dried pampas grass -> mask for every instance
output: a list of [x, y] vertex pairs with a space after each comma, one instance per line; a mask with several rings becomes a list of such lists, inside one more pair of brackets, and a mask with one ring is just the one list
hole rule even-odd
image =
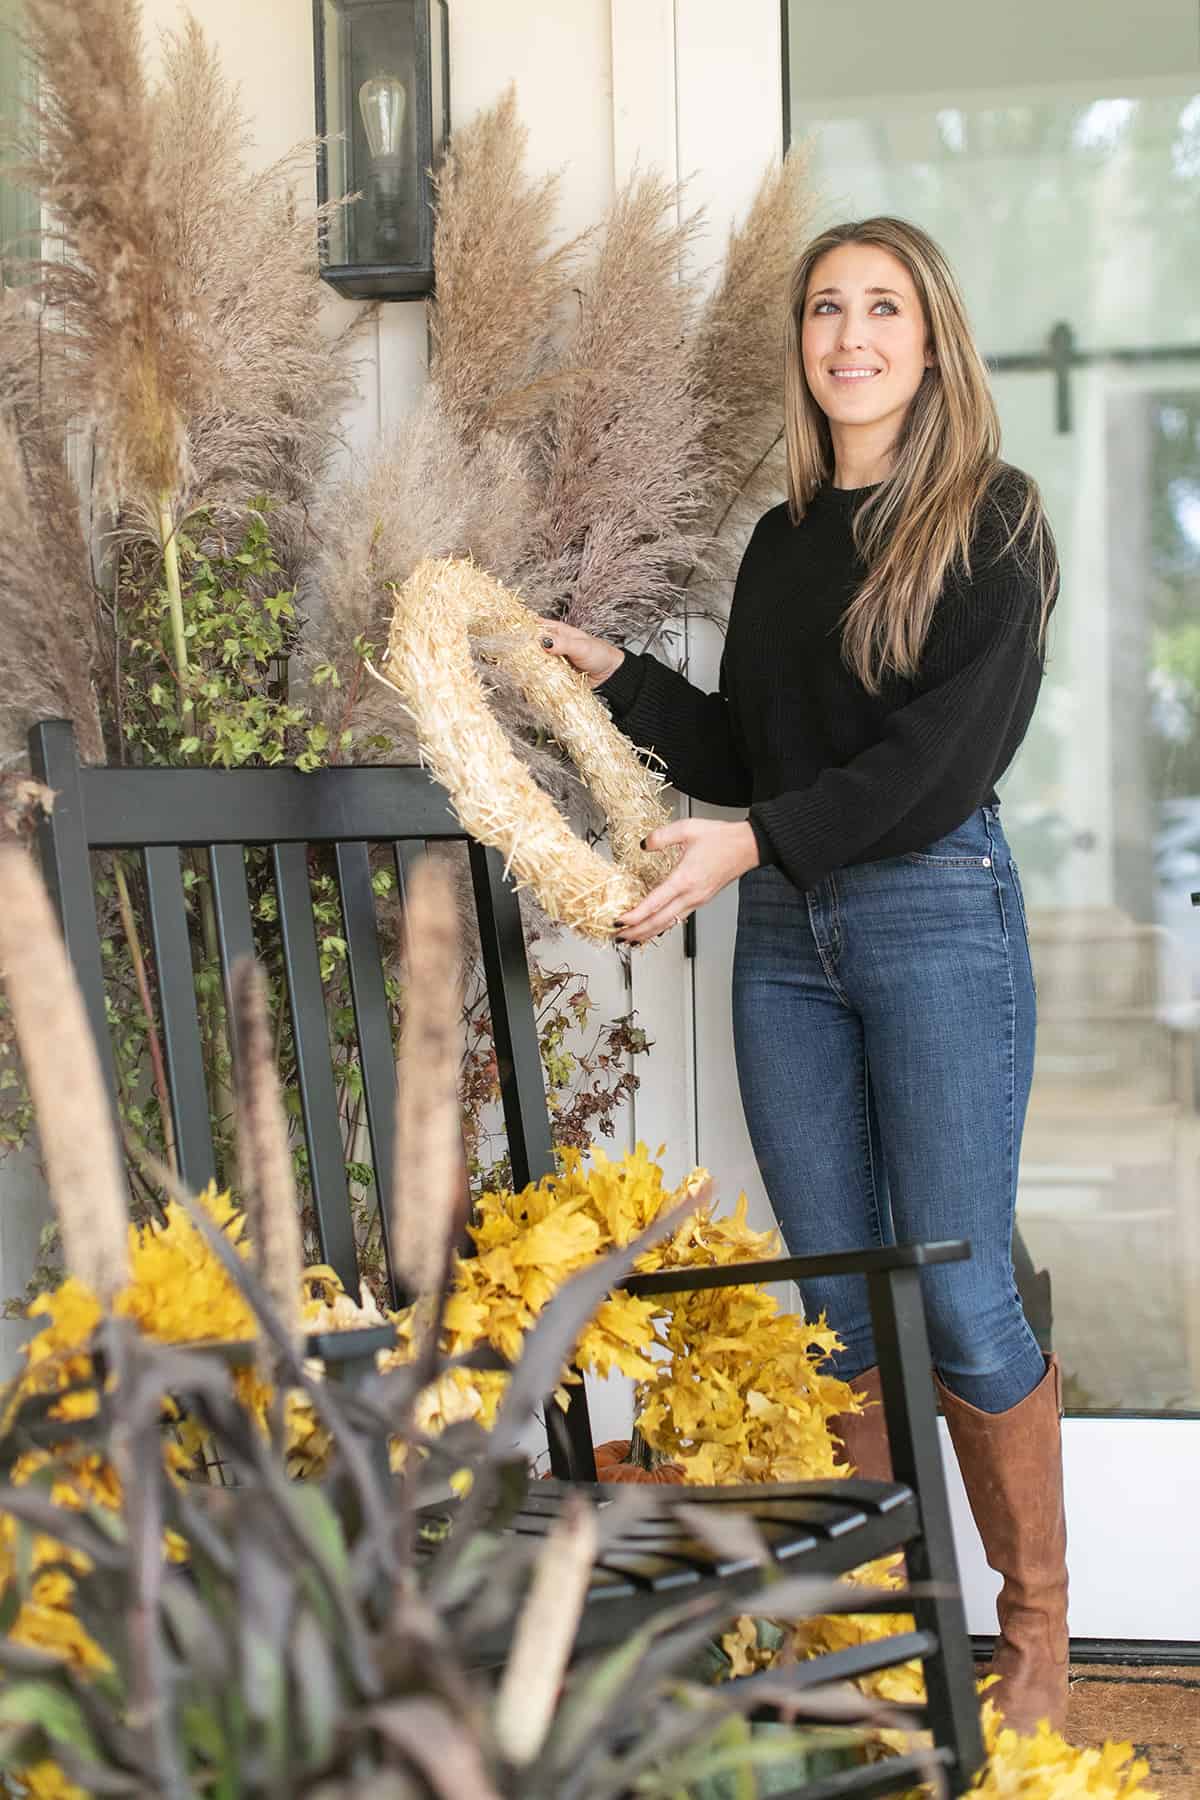
[[392, 1172], [390, 1242], [393, 1267], [401, 1281], [416, 1298], [438, 1291], [445, 1280], [452, 1245], [466, 1218], [467, 1191], [458, 1090], [463, 981], [455, 883], [445, 863], [426, 857], [414, 872], [408, 885], [406, 912], [406, 992], [398, 1063], [395, 1167]]
[[732, 574], [733, 546], [740, 544], [757, 514], [784, 492], [783, 420], [784, 326], [790, 275], [797, 256], [811, 232], [813, 205], [807, 146], [799, 145], [764, 176], [744, 221], [732, 228], [718, 276], [702, 306], [688, 347], [692, 378], [707, 410], [702, 459], [712, 472], [705, 521], [714, 569], [721, 580]]
[[[406, 421], [334, 493], [321, 525], [321, 546], [300, 594], [313, 625], [297, 660], [310, 682], [307, 700], [337, 745], [346, 729], [354, 729], [353, 762], [416, 761], [419, 749], [409, 721], [383, 689], [366, 677], [356, 640], [378, 649], [388, 641], [396, 586], [403, 586], [422, 561], [450, 557], [470, 559], [509, 586], [516, 586], [533, 494], [527, 463], [517, 443], [488, 431], [467, 454], [435, 387], [429, 385]], [[509, 750], [558, 801], [586, 807], [587, 795], [555, 746], [530, 733], [530, 713], [523, 694], [505, 667], [493, 663], [488, 671], [492, 706]], [[338, 682], [311, 683], [316, 666], [330, 664], [338, 673]], [[542, 611], [536, 583], [522, 590], [533, 610]]]
[[[683, 191], [652, 173], [634, 175], [597, 229], [551, 250], [557, 179], [531, 182], [522, 171], [526, 138], [512, 92], [456, 135], [439, 187], [435, 240], [436, 296], [430, 303], [432, 354], [428, 394], [400, 434], [349, 480], [321, 521], [331, 543], [320, 574], [334, 643], [329, 656], [344, 678], [338, 728], [379, 729], [380, 697], [355, 678], [354, 638], [378, 642], [392, 586], [406, 584], [423, 557], [464, 556], [522, 595], [530, 607], [615, 642], [652, 643], [685, 607], [716, 614], [754, 512], [782, 493], [783, 337], [788, 275], [808, 225], [804, 160], [797, 152], [767, 173], [713, 280], [689, 273], [700, 240], [701, 217], [682, 212]], [[543, 750], [533, 708], [502, 662], [496, 665], [492, 703], [511, 749], [560, 798], [571, 793], [570, 771]]]
[[184, 417], [190, 478], [180, 503], [183, 513], [199, 503], [217, 518], [240, 520], [256, 497], [270, 494], [272, 545], [289, 579], [295, 582], [314, 548], [308, 517], [332, 456], [342, 441], [341, 415], [355, 393], [354, 350], [377, 309], [355, 307], [349, 326], [336, 331], [329, 323], [334, 307], [318, 273], [318, 234], [342, 202], [319, 208], [298, 198], [312, 188], [315, 142], [300, 143], [280, 161], [259, 171], [249, 165], [250, 130], [237, 93], [196, 21], [189, 18], [180, 32], [163, 34], [163, 78], [155, 96], [154, 162], [163, 193], [155, 215], [159, 259], [179, 271], [190, 304], [204, 320], [207, 385]]
[[127, 1194], [109, 1100], [86, 1012], [45, 888], [28, 851], [13, 842], [0, 843], [0, 969], [34, 1106], [51, 1197], [61, 1230], [66, 1267], [108, 1307], [128, 1281]]
[[550, 249], [560, 182], [556, 174], [531, 182], [522, 168], [528, 135], [518, 118], [515, 89], [510, 86], [496, 106], [481, 113], [470, 125], [455, 132], [438, 177], [434, 250], [437, 288], [430, 306], [431, 378], [449, 418], [468, 448], [498, 419], [519, 420], [528, 408], [537, 409], [564, 379], [557, 341], [590, 231]]
[[655, 174], [638, 175], [619, 193], [605, 223], [598, 255], [580, 283], [577, 324], [563, 351], [566, 364], [585, 373], [553, 402], [534, 442], [545, 490], [528, 541], [527, 563], [546, 568], [562, 600], [557, 610], [579, 628], [624, 641], [643, 621], [674, 609], [679, 590], [673, 571], [694, 561], [700, 550], [695, 531], [713, 475], [707, 452], [712, 404], [691, 378], [687, 349], [688, 323], [698, 301], [698, 284], [682, 272], [701, 225], [699, 214], [680, 217], [681, 190]]
[[103, 682], [96, 606], [76, 496], [63, 454], [63, 419], [46, 408], [40, 375], [42, 361], [39, 323], [15, 292], [0, 288], [0, 766], [24, 760], [27, 728], [38, 719], [63, 716], [73, 719], [83, 760], [94, 763], [106, 758], [98, 701]]
[[[422, 563], [398, 593], [381, 679], [399, 694], [415, 725], [422, 758], [446, 789], [461, 825], [476, 840], [502, 850], [516, 887], [531, 887], [548, 917], [598, 941], [610, 941], [616, 920], [671, 871], [675, 854], [642, 850], [639, 841], [669, 817], [659, 797], [661, 782], [639, 761], [581, 675], [546, 655], [537, 643], [538, 621], [520, 599], [470, 562], [452, 559]], [[510, 753], [471, 664], [469, 634], [473, 629], [494, 639], [490, 655], [507, 666], [524, 693], [533, 716], [552, 730], [607, 816], [616, 864], [609, 864], [575, 835], [552, 801]]]
[[318, 278], [317, 233], [338, 202], [322, 210], [297, 198], [310, 185], [314, 144], [304, 142], [277, 164], [258, 172], [248, 166], [249, 128], [238, 96], [196, 21], [163, 36], [163, 75], [152, 89], [144, 73], [138, 0], [29, 0], [29, 40], [39, 71], [40, 99], [27, 128], [23, 180], [40, 192], [63, 246], [63, 258], [41, 265], [42, 300], [60, 315], [61, 384], [97, 427], [99, 500], [119, 512], [123, 536], [163, 552], [173, 533], [198, 506], [234, 526], [263, 494], [271, 495], [273, 543], [293, 581], [310, 546], [308, 520], [316, 489], [342, 434], [341, 414], [356, 390], [350, 347], [374, 312], [358, 308], [347, 331], [326, 330], [329, 295]]
[[286, 1330], [297, 1345], [300, 1337], [299, 1297], [303, 1262], [300, 1218], [287, 1125], [277, 1069], [266, 979], [257, 962], [245, 957], [232, 970], [232, 993], [238, 1054], [237, 1105], [238, 1157], [244, 1200], [257, 1270]]
[[160, 253], [160, 216], [169, 199], [157, 159], [157, 106], [144, 77], [139, 0], [26, 0], [27, 31], [38, 66], [38, 100], [29, 128], [23, 178], [39, 195], [63, 241], [63, 258], [43, 265], [43, 297], [60, 315], [72, 377], [86, 387], [88, 411], [103, 425], [103, 491], [110, 499], [129, 492], [147, 500], [182, 487], [187, 465], [186, 420], [209, 386], [205, 317], [180, 268]]

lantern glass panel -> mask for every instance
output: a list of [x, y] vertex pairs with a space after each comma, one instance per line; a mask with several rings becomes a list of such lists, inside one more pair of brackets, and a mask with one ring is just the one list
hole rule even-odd
[[324, 76], [327, 188], [329, 199], [360, 195], [330, 222], [327, 259], [333, 264], [406, 264], [418, 260], [422, 238], [422, 156], [418, 129], [426, 108], [417, 52], [416, 7], [401, 0], [323, 0]]

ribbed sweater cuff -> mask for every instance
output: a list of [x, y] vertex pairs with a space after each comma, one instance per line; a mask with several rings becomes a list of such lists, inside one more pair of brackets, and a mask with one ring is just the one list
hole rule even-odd
[[803, 816], [796, 804], [796, 795], [782, 795], [772, 800], [757, 803], [750, 809], [749, 820], [757, 838], [766, 842], [769, 847], [769, 860], [783, 870], [802, 892], [817, 883], [824, 871], [813, 866], [815, 849], [811, 830], [806, 830]]
[[622, 662], [610, 677], [594, 689], [595, 694], [608, 704], [615, 717], [625, 716], [635, 705], [640, 695], [650, 658], [642, 654], [626, 651]]
[[747, 817], [755, 838], [759, 854], [759, 866], [767, 866], [776, 864], [778, 859], [774, 846], [761, 823], [752, 812]]

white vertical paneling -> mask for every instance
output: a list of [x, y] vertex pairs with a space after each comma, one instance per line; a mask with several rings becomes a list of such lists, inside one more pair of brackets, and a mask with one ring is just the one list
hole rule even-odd
[[[656, 945], [634, 953], [631, 966], [632, 1000], [640, 1022], [655, 1046], [639, 1070], [640, 1086], [633, 1107], [634, 1134], [653, 1152], [665, 1145], [664, 1165], [669, 1179], [678, 1180], [696, 1157], [694, 1104], [691, 970], [683, 956], [681, 934], [676, 931]], [[611, 0], [611, 33], [613, 174], [619, 187], [638, 170], [657, 169], [672, 180], [677, 179], [676, 37], [674, 0]]]
[[[151, 69], [155, 64], [162, 31], [180, 32], [190, 9], [209, 43], [217, 50], [223, 70], [240, 87], [242, 108], [252, 127], [251, 162], [254, 167], [269, 167], [296, 146], [314, 138], [314, 109], [312, 0], [257, 0], [250, 6], [243, 0], [194, 0], [188, 9], [179, 0], [142, 0], [146, 42]], [[312, 167], [310, 193], [315, 193], [315, 159]]]
[[527, 167], [532, 174], [560, 172], [560, 235], [569, 236], [596, 222], [608, 206], [612, 193], [612, 72], [609, 0], [570, 0], [570, 4], [551, 4], [546, 0], [450, 0], [452, 122], [457, 129], [499, 98], [510, 83], [515, 83], [520, 117], [528, 132]]
[[686, 0], [676, 7], [677, 156], [680, 175], [689, 179], [689, 201], [704, 204], [710, 225], [710, 257], [721, 250], [730, 224], [745, 212], [766, 167], [780, 156], [782, 145], [781, 15], [777, 0], [743, 0], [733, 20], [722, 0]]
[[426, 308], [424, 302], [391, 302], [381, 306], [378, 322], [378, 428], [381, 438], [386, 439], [413, 408], [426, 382], [428, 365], [428, 332]]
[[627, 181], [636, 168], [655, 168], [674, 180], [677, 170], [675, 59], [675, 0], [611, 0], [612, 123], [613, 173], [616, 186]]
[[[780, 9], [774, 0], [750, 0], [738, 9], [736, 30], [731, 29], [728, 10], [713, 0], [689, 0], [677, 8], [676, 74], [678, 167], [688, 181], [686, 206], [704, 206], [710, 229], [698, 252], [707, 266], [716, 264], [731, 226], [744, 216], [766, 169], [779, 158], [782, 146]], [[722, 1202], [731, 1203], [740, 1191], [748, 1193], [752, 1220], [761, 1228], [774, 1223], [745, 1129], [734, 1065], [730, 1013], [730, 978], [736, 915], [736, 886], [729, 887], [699, 913], [696, 924], [697, 954], [693, 970], [693, 1008], [695, 1043], [695, 1109], [698, 1159], [713, 1172]], [[722, 637], [710, 623], [691, 621], [688, 631], [688, 674], [693, 681], [710, 689], [716, 686]], [[696, 817], [733, 818], [741, 815], [695, 804]]]

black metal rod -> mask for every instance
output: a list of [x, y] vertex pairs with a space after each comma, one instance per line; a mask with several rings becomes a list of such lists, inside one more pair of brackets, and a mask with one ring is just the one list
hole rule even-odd
[[786, 1257], [712, 1268], [693, 1268], [629, 1276], [619, 1284], [623, 1292], [646, 1295], [764, 1282], [778, 1282], [825, 1275], [863, 1275], [895, 1269], [922, 1267], [970, 1259], [970, 1244], [963, 1239], [935, 1243], [846, 1252], [810, 1257]]
[[358, 1297], [358, 1265], [346, 1178], [341, 1129], [322, 986], [305, 845], [284, 842], [272, 848], [283, 953], [297, 1068], [297, 1078], [309, 1157], [309, 1168], [323, 1258], [335, 1271], [352, 1298]]
[[926, 1658], [937, 1649], [937, 1638], [929, 1631], [910, 1631], [851, 1645], [841, 1651], [832, 1651], [801, 1662], [769, 1669], [739, 1681], [739, 1694], [753, 1693], [756, 1687], [777, 1691], [782, 1687], [802, 1692], [837, 1682], [852, 1681], [887, 1668], [901, 1666], [908, 1661]]
[[934, 1593], [913, 1596], [913, 1616], [918, 1627], [932, 1632], [940, 1646], [925, 1664], [928, 1715], [935, 1743], [953, 1752], [952, 1793], [965, 1792], [984, 1760], [974, 1665], [965, 1620], [937, 1422], [931, 1371], [932, 1367], [918, 1267], [877, 1271], [868, 1277], [870, 1308], [895, 1479], [909, 1486], [920, 1499], [922, 1534], [906, 1551], [909, 1579], [913, 1584], [933, 1584]]
[[[1125, 347], [1087, 351], [1072, 348], [1069, 353], [1071, 366], [1086, 366], [1111, 362], [1129, 365], [1148, 363], [1194, 360], [1200, 357], [1200, 345]], [[1056, 358], [1051, 350], [1036, 352], [1002, 354], [985, 358], [988, 368], [997, 372], [1043, 372], [1056, 366]]]
[[[918, 1753], [906, 1754], [823, 1778], [780, 1795], [777, 1800], [855, 1800], [886, 1800], [887, 1796], [896, 1796], [911, 1789], [914, 1783], [929, 1780], [931, 1761], [936, 1769], [945, 1765], [946, 1757], [935, 1751], [922, 1756]], [[931, 1800], [941, 1800], [936, 1790]]]
[[394, 1176], [395, 1146], [395, 1068], [390, 1015], [377, 926], [368, 849], [364, 842], [338, 843], [335, 853], [347, 950], [347, 963], [356, 1024], [365, 1109], [373, 1163], [375, 1193], [393, 1307], [400, 1304], [399, 1284], [392, 1264], [389, 1197]]
[[1075, 368], [1106, 364], [1131, 365], [1165, 363], [1200, 358], [1200, 345], [1153, 345], [1090, 350], [1080, 350], [1073, 329], [1068, 322], [1060, 320], [1055, 323], [1048, 334], [1046, 349], [1040, 352], [999, 354], [986, 359], [989, 368], [996, 373], [1027, 372], [1050, 372], [1054, 377], [1055, 428], [1058, 434], [1068, 434], [1072, 430], [1071, 373]]
[[158, 845], [143, 852], [169, 1090], [180, 1176], [191, 1192], [202, 1191], [215, 1176], [210, 1103], [206, 1083], [186, 906], [178, 850]]
[[403, 909], [407, 904], [409, 882], [415, 869], [426, 854], [426, 846], [423, 840], [397, 840], [393, 845], [393, 850], [398, 888], [398, 896]]
[[557, 1478], [575, 1483], [594, 1483], [597, 1479], [594, 1447], [586, 1391], [581, 1377], [579, 1384], [570, 1386], [566, 1409], [561, 1409], [552, 1396], [545, 1402], [545, 1418], [551, 1471]]
[[478, 917], [514, 1190], [556, 1172], [535, 1016], [530, 1000], [529, 973], [517, 895], [504, 878], [500, 854], [472, 841], [468, 846]]
[[29, 733], [32, 774], [55, 794], [52, 812], [39, 821], [37, 837], [41, 871], [57, 913], [69, 959], [79, 982], [118, 1132], [122, 1129], [118, 1110], [115, 1059], [107, 1021], [100, 940], [96, 914], [88, 828], [73, 726], [63, 719], [37, 723]]
[[[556, 1172], [534, 1009], [530, 1002], [529, 973], [517, 895], [504, 876], [502, 860], [496, 851], [470, 840], [468, 845], [514, 1190]], [[582, 1381], [570, 1389], [566, 1414], [551, 1400], [547, 1401], [546, 1418], [551, 1469], [557, 1477], [574, 1481], [595, 1481], [596, 1473], [586, 1391]]]

